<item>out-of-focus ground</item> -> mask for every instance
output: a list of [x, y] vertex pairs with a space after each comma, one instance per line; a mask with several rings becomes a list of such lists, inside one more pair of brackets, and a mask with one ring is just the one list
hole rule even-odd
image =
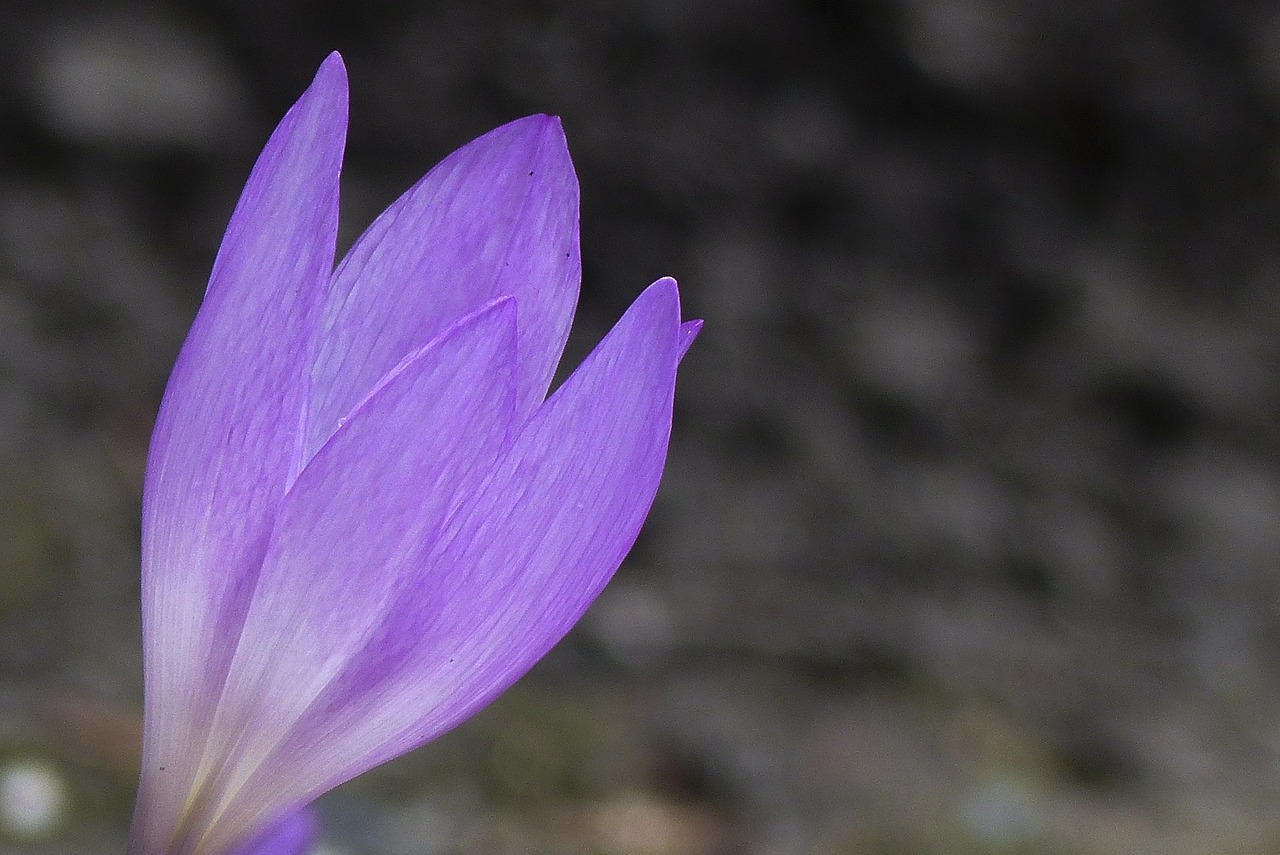
[[859, 3], [644, 0], [569, 10], [554, 4], [139, 2], [5, 3], [0, 31], [0, 853], [88, 855], [120, 852], [132, 796], [140, 686], [136, 528], [146, 442], [165, 379], [200, 297], [217, 242], [259, 146], [331, 48], [343, 50], [352, 78], [352, 123], [344, 190], [344, 244], [439, 157], [498, 123], [539, 110], [562, 115], [583, 186], [584, 298], [566, 364], [574, 365], [648, 281], [672, 273], [706, 330], [683, 366], [666, 484], [636, 551], [578, 629], [518, 687], [456, 733], [325, 798], [328, 854], [537, 853], [660, 855], [899, 853], [1250, 855], [1280, 848], [1280, 14], [1266, 4], [893, 0]]

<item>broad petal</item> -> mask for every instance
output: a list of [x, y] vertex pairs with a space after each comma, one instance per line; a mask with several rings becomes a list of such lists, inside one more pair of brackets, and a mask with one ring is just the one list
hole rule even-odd
[[441, 734], [473, 713], [522, 675], [575, 623], [619, 565], [637, 535], [658, 487], [669, 435], [677, 355], [678, 298], [674, 281], [661, 280], [645, 292], [595, 351], [552, 398], [534, 414], [481, 485], [454, 514], [426, 550], [388, 617], [360, 654], [316, 702], [252, 789], [268, 792], [277, 780], [295, 782], [314, 795]]
[[309, 358], [305, 345], [332, 267], [337, 223], [338, 182], [346, 125], [346, 76], [336, 53], [322, 65], [312, 85], [281, 122], [258, 159], [224, 236], [202, 306], [171, 377], [157, 420], [148, 463], [143, 510], [142, 584], [146, 683], [146, 732], [139, 804], [129, 855], [154, 855], [174, 833], [216, 699], [278, 505], [299, 460]]
[[251, 843], [236, 850], [234, 855], [305, 855], [310, 852], [319, 835], [319, 821], [313, 808], [309, 806], [289, 813]]
[[323, 343], [315, 368], [315, 395], [311, 412], [310, 447], [318, 447], [352, 406], [411, 349], [495, 297], [513, 295], [519, 308], [517, 411], [523, 417], [543, 400], [565, 343], [576, 304], [580, 275], [578, 232], [578, 185], [558, 119], [535, 115], [498, 128], [451, 154], [380, 216], [355, 245], [337, 270], [323, 323]]
[[[206, 757], [200, 772], [209, 841], [231, 841], [257, 827], [281, 808], [310, 798], [304, 783], [266, 768], [270, 783], [244, 788], [245, 783], [287, 737], [298, 718], [364, 648], [397, 598], [415, 584], [416, 558], [433, 538], [465, 488], [472, 489], [491, 470], [508, 437], [513, 419], [516, 305], [505, 297], [468, 316], [404, 362], [356, 410], [303, 470], [282, 505], [219, 707], [213, 721]], [[315, 748], [303, 745], [296, 750], [310, 754]]]

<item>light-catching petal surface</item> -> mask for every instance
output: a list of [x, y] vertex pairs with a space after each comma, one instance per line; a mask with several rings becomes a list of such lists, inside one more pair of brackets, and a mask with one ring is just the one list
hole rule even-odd
[[558, 119], [538, 115], [502, 126], [451, 155], [377, 219], [334, 272], [338, 182], [346, 124], [346, 74], [336, 53], [272, 135], [240, 199], [215, 263], [206, 297], [170, 380], [153, 437], [143, 509], [143, 610], [147, 680], [143, 768], [128, 855], [300, 855], [316, 835], [310, 799], [460, 723], [516, 680], [570, 629], [610, 578], [633, 543], [657, 490], [669, 437], [676, 368], [702, 323], [680, 323], [676, 282], [654, 282], [554, 396], [545, 398], [574, 314], [580, 276], [577, 184]]
[[143, 769], [131, 853], [163, 852], [181, 817], [212, 710], [233, 650], [225, 642], [238, 634], [278, 505], [293, 473], [299, 468], [310, 356], [306, 344], [332, 269], [337, 222], [338, 181], [346, 127], [346, 76], [336, 53], [324, 63], [311, 86], [276, 129], [259, 159], [236, 208], [216, 260], [203, 305], [179, 357], [158, 417], [149, 457], [143, 511], [143, 603], [146, 711]]
[[679, 333], [678, 297], [674, 281], [662, 280], [649, 288], [564, 386], [535, 413], [489, 473], [415, 558], [412, 574], [367, 645], [310, 708], [293, 733], [242, 792], [268, 793], [279, 787], [304, 786], [306, 799], [427, 741], [458, 724], [514, 682], [566, 633], [610, 578], [633, 543], [656, 492], [669, 435]]
[[[508, 439], [514, 408], [515, 303], [507, 297], [480, 309], [413, 354], [366, 399], [303, 470], [284, 500], [229, 673], [225, 692], [210, 728], [208, 748], [199, 773], [207, 795], [200, 807], [212, 850], [239, 839], [281, 808], [311, 799], [305, 782], [276, 774], [267, 761], [291, 733], [294, 724], [369, 643], [393, 605], [417, 584], [417, 557], [458, 502], [491, 467]], [[272, 783], [247, 789], [248, 798], [236, 797], [264, 763]]]
[[500, 295], [514, 296], [518, 307], [517, 412], [521, 418], [542, 402], [564, 346], [576, 304], [581, 271], [578, 238], [578, 185], [558, 118], [533, 116], [501, 126], [451, 154], [383, 213], [356, 243], [337, 270], [323, 320], [322, 341], [314, 371], [314, 395], [310, 418], [310, 448], [318, 447], [352, 406], [411, 349], [430, 339], [461, 317]]

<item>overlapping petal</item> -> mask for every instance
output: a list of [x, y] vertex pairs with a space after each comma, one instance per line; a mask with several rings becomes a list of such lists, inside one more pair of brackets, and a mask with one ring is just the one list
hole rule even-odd
[[404, 686], [430, 678], [429, 704], [403, 699], [404, 708], [348, 731], [355, 739], [386, 731], [389, 720], [406, 723], [397, 739], [369, 749], [369, 756], [380, 762], [458, 724], [518, 679], [568, 631], [598, 594], [632, 546], [657, 491], [668, 442], [678, 354], [679, 301], [675, 281], [664, 278], [647, 289], [589, 357], [527, 423], [489, 477], [450, 520], [427, 557], [431, 589], [405, 603], [382, 630], [384, 639], [424, 633], [431, 643], [413, 645], [412, 654], [397, 663], [375, 662], [371, 671], [388, 666]]
[[558, 118], [532, 115], [495, 129], [450, 155], [383, 213], [356, 243], [336, 272], [322, 324], [322, 343], [314, 369], [314, 392], [310, 418], [310, 445], [314, 449], [332, 432], [340, 418], [410, 349], [428, 340], [457, 319], [498, 296], [513, 296], [519, 309], [517, 411], [523, 417], [544, 398], [565, 343], [576, 304], [581, 271], [578, 238], [578, 186]]
[[319, 821], [313, 808], [309, 806], [287, 814], [251, 843], [236, 850], [235, 855], [307, 855], [319, 835]]
[[465, 318], [405, 362], [359, 406], [301, 473], [282, 505], [211, 731], [199, 776], [207, 794], [199, 824], [213, 828], [209, 845], [235, 842], [265, 816], [315, 795], [300, 780], [274, 775], [269, 788], [251, 787], [240, 812], [227, 811], [247, 782], [290, 735], [297, 720], [377, 635], [380, 623], [406, 592], [422, 587], [417, 561], [424, 542], [430, 542], [450, 511], [494, 463], [508, 436], [514, 411], [515, 304], [506, 297]]
[[[159, 827], [182, 811], [206, 727], [232, 652], [223, 641], [238, 634], [279, 502], [292, 473], [299, 468], [302, 445], [300, 415], [305, 409], [310, 358], [306, 345], [332, 270], [337, 223], [338, 181], [346, 127], [346, 77], [336, 54], [324, 63], [314, 82], [278, 127], [261, 155], [236, 208], [213, 269], [205, 299], [174, 370], [157, 421], [149, 457], [143, 509], [143, 606], [147, 720], [137, 833]], [[157, 852], [165, 841], [139, 841], [137, 851]]]
[[594, 352], [549, 400], [545, 395], [568, 333], [579, 289], [577, 185], [558, 120], [539, 115], [505, 125], [454, 153], [379, 217], [334, 272], [338, 174], [346, 121], [346, 76], [335, 54], [271, 138], [232, 218], [205, 300], [167, 391], [153, 441], [144, 511], [144, 614], [147, 678], [146, 746], [129, 855], [292, 855], [315, 831], [305, 804], [325, 790], [445, 732], [509, 686], [568, 631], [605, 584], [632, 545], [657, 490], [667, 449], [676, 367], [701, 327], [680, 321], [676, 282], [661, 279], [644, 292]]
[[549, 401], [536, 412], [499, 459], [410, 560], [410, 570], [396, 600], [357, 655], [315, 701], [287, 739], [239, 791], [247, 795], [228, 810], [250, 824], [275, 792], [305, 800], [452, 728], [515, 681], [569, 630], [614, 572], [634, 540], [656, 492], [668, 439], [678, 346], [678, 299], [674, 281], [664, 279], [646, 291], [596, 350]]

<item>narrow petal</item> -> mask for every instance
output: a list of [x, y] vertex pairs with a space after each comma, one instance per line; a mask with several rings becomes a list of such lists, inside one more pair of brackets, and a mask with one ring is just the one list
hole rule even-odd
[[251, 843], [236, 850], [234, 855], [305, 855], [310, 852], [319, 835], [319, 821], [313, 808], [309, 806], [289, 813]]
[[578, 233], [578, 186], [558, 119], [534, 116], [507, 124], [468, 144], [443, 161], [380, 216], [355, 245], [337, 270], [323, 323], [324, 341], [315, 369], [315, 395], [311, 414], [310, 447], [318, 447], [356, 401], [411, 349], [495, 297], [511, 294], [519, 306], [518, 414], [525, 415], [543, 400], [565, 343], [576, 303], [580, 276]]
[[310, 797], [408, 750], [456, 725], [516, 680], [572, 627], [619, 565], [637, 535], [658, 487], [669, 435], [677, 353], [678, 298], [674, 281], [662, 280], [646, 291], [595, 351], [552, 398], [534, 414], [488, 476], [431, 541], [377, 633], [316, 702], [288, 740], [245, 791], [270, 792], [276, 786], [303, 786]]
[[346, 421], [301, 473], [282, 506], [231, 667], [223, 699], [212, 722], [208, 751], [200, 772], [203, 791], [199, 799], [211, 847], [242, 836], [283, 807], [310, 798], [304, 782], [266, 770], [271, 784], [245, 788], [246, 798], [235, 801], [244, 784], [285, 739], [297, 719], [367, 645], [392, 605], [416, 581], [405, 574], [416, 569], [415, 559], [460, 500], [459, 491], [473, 487], [492, 467], [507, 440], [513, 417], [516, 305], [505, 297], [470, 315], [404, 362]]
[[681, 360], [684, 357], [703, 327], [703, 320], [692, 320], [681, 324], [679, 330], [678, 355]]
[[338, 182], [346, 125], [346, 76], [336, 53], [323, 64], [313, 83], [275, 131], [256, 164], [224, 237], [201, 309], [179, 357], [158, 416], [148, 463], [143, 512], [143, 607], [146, 684], [146, 733], [139, 803], [130, 855], [155, 855], [176, 830], [217, 692], [221, 685], [277, 507], [299, 460], [309, 358], [305, 345], [332, 268], [337, 219]]

